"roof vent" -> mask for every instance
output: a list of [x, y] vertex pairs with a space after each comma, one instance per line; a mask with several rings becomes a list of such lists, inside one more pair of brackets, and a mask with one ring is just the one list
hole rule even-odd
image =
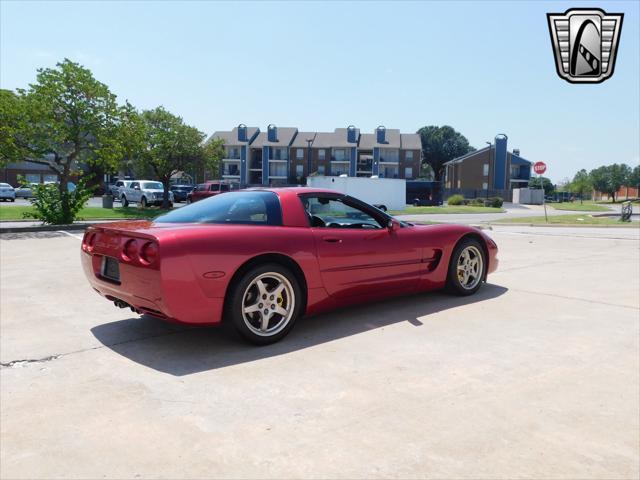
[[515, 149], [514, 147], [513, 151], [513, 155], [520, 156], [520, 149]]
[[349, 125], [347, 129], [347, 139], [348, 143], [357, 143], [357, 131], [354, 125]]
[[381, 125], [376, 128], [377, 142], [378, 144], [382, 144], [386, 143], [386, 128]]
[[270, 124], [267, 128], [267, 138], [269, 142], [276, 142], [278, 141], [277, 136], [277, 128], [274, 124]]
[[238, 141], [245, 142], [247, 141], [247, 129], [246, 125], [242, 124], [241, 123], [238, 127]]

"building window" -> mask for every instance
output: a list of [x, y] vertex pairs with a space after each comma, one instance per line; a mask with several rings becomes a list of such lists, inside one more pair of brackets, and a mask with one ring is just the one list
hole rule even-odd
[[[325, 166], [323, 165], [319, 165], [318, 168], [318, 174], [323, 175], [324, 175], [325, 171]], [[323, 151], [322, 149], [321, 151]]]
[[44, 174], [43, 177], [43, 181], [44, 183], [53, 182], [58, 182], [59, 180], [58, 175], [52, 174]]
[[461, 182], [460, 180], [457, 180], [457, 188], [460, 188]]
[[270, 147], [271, 152], [271, 156], [270, 159], [275, 160], [288, 160], [287, 152], [287, 148]]
[[332, 160], [335, 161], [349, 161], [348, 149], [334, 149], [333, 152]]
[[304, 169], [303, 165], [296, 165], [296, 175], [299, 176], [303, 176], [304, 170]]
[[488, 176], [489, 174], [489, 165], [490, 164], [486, 163], [484, 164], [483, 165], [483, 176]]
[[270, 177], [286, 177], [286, 164], [278, 164], [272, 163], [269, 168], [269, 173]]
[[413, 178], [413, 168], [411, 167], [405, 167], [405, 179], [409, 179]]
[[298, 148], [296, 152], [296, 157], [298, 160], [302, 160], [304, 157], [304, 151], [302, 148]]
[[380, 161], [383, 162], [398, 163], [399, 161], [399, 150], [395, 149], [381, 149], [380, 152]]
[[380, 176], [384, 178], [398, 178], [398, 167], [396, 166], [385, 166], [381, 167], [381, 174]]
[[318, 159], [321, 160], [325, 160], [325, 149], [319, 149], [318, 152]]
[[233, 159], [240, 159], [239, 148], [235, 147], [229, 147], [227, 148], [226, 149], [226, 158]]
[[414, 152], [412, 151], [406, 151], [405, 155], [406, 161], [413, 161], [414, 156], [413, 155]]
[[35, 183], [39, 184], [40, 182], [40, 174], [26, 174], [25, 177], [25, 179], [27, 183]]
[[487, 190], [488, 188], [488, 184], [487, 182], [483, 182], [482, 187], [483, 190]]

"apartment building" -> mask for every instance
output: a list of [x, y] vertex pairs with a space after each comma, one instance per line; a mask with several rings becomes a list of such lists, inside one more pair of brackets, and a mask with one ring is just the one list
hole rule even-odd
[[521, 157], [518, 148], [508, 152], [507, 143], [508, 137], [502, 133], [495, 137], [495, 142], [491, 145], [484, 148], [467, 154], [445, 163], [445, 188], [451, 189], [452, 193], [483, 190], [507, 192], [506, 197], [510, 198], [508, 192], [515, 188], [526, 187], [530, 179], [532, 162]]
[[262, 133], [259, 128], [241, 125], [230, 131], [217, 131], [210, 137], [224, 140], [226, 154], [221, 167], [221, 178], [238, 181], [242, 185], [275, 185], [303, 183], [308, 175], [341, 176], [368, 176], [377, 175], [381, 177], [411, 179], [419, 177], [421, 154], [420, 136], [416, 134], [401, 134], [399, 130], [380, 126], [371, 134], [363, 134], [353, 124], [345, 128], [337, 128], [332, 132], [319, 132], [301, 131], [293, 127], [278, 127], [272, 124]]

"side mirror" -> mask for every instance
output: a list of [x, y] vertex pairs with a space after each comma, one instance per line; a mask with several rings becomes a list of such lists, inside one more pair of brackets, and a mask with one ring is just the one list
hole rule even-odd
[[397, 221], [393, 219], [389, 219], [388, 223], [387, 224], [387, 229], [388, 227], [389, 231], [393, 231], [397, 230], [400, 226], [400, 225]]

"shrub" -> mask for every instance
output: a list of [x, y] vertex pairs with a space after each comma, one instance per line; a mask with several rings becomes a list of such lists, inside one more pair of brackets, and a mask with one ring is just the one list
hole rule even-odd
[[87, 202], [92, 195], [91, 189], [87, 187], [84, 180], [80, 180], [76, 188], [73, 192], [69, 192], [61, 193], [57, 184], [45, 184], [34, 187], [34, 197], [30, 200], [34, 208], [35, 212], [26, 212], [23, 214], [24, 218], [33, 218], [41, 221], [46, 224], [52, 224], [56, 225], [71, 224], [76, 219], [79, 212]]
[[491, 197], [485, 201], [485, 206], [490, 207], [497, 208], [501, 208], [503, 204], [503, 199], [500, 197]]
[[457, 194], [449, 197], [447, 200], [448, 205], [452, 205], [456, 206], [459, 205], [463, 205], [465, 200], [462, 195]]
[[475, 206], [485, 206], [485, 200], [481, 198], [476, 198], [469, 201], [469, 204]]

